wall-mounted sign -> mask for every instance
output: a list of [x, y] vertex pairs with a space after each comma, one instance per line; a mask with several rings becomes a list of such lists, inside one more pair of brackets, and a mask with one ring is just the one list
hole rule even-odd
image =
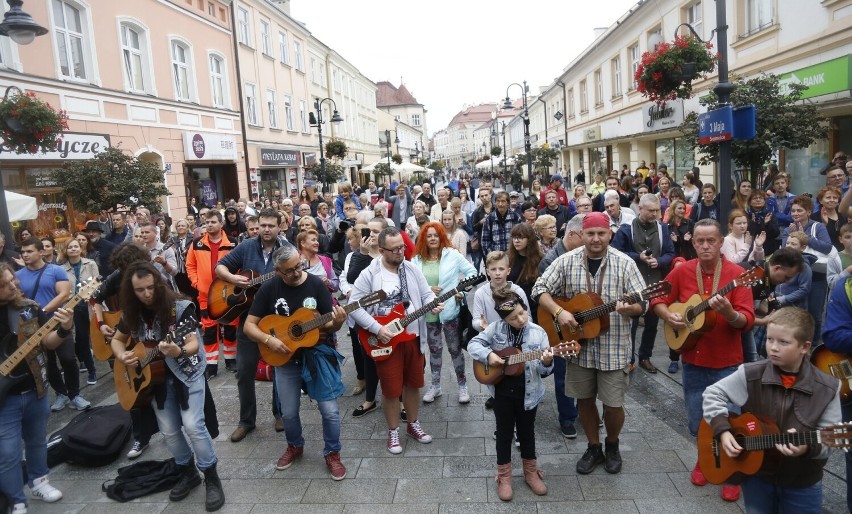
[[268, 148], [260, 148], [260, 155], [261, 165], [266, 166], [280, 166], [295, 167], [299, 165], [298, 153], [297, 151]]
[[716, 143], [726, 141], [730, 141], [733, 137], [733, 108], [729, 105], [700, 114], [698, 118], [699, 136], [699, 144], [705, 144]]
[[[105, 134], [94, 134], [70, 132], [64, 132], [61, 138], [62, 140], [54, 151], [34, 153], [17, 154], [8, 150], [5, 145], [0, 142], [0, 160], [7, 161], [57, 160], [61, 161], [70, 160], [89, 160], [110, 146], [110, 136]], [[4, 139], [0, 139], [4, 143]]]
[[601, 139], [601, 125], [596, 125], [596, 126], [584, 129], [583, 132], [583, 138], [584, 142], [595, 141]]
[[316, 152], [303, 152], [303, 162], [305, 167], [310, 166], [316, 163], [317, 161], [317, 156]]
[[801, 99], [805, 99], [836, 92], [849, 90], [852, 86], [852, 54], [841, 57], [781, 75], [778, 80], [781, 87], [781, 94], [788, 94], [787, 84], [796, 83], [808, 86], [802, 93]]
[[658, 105], [653, 102], [643, 108], [642, 112], [643, 116], [643, 131], [647, 132], [667, 129], [676, 128], [684, 121], [683, 100], [671, 100]]
[[237, 145], [235, 136], [229, 135], [211, 133], [193, 132], [184, 132], [184, 156], [187, 161], [208, 160], [227, 160], [232, 161], [237, 159]]

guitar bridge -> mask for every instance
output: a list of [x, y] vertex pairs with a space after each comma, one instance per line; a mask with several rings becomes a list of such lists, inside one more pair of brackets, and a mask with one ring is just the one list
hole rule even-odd
[[388, 347], [384, 348], [378, 348], [371, 351], [370, 354], [373, 358], [385, 356], [389, 355], [392, 353], [393, 349], [392, 347]]

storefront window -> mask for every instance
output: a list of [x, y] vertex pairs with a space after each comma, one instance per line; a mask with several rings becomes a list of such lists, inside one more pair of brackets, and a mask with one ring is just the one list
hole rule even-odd
[[69, 220], [70, 213], [66, 201], [66, 195], [62, 192], [31, 193], [36, 199], [38, 207], [38, 218], [29, 224], [37, 237], [52, 236], [56, 241], [58, 245], [69, 239], [73, 233], [72, 220]]
[[677, 179], [681, 177], [695, 165], [695, 153], [691, 148], [689, 142], [684, 138], [656, 140], [656, 160], [657, 166], [664, 163], [667, 167], [669, 176]]
[[586, 177], [592, 178], [599, 173], [605, 177], [609, 170], [609, 151], [610, 147], [604, 146], [606, 147], [589, 148], [590, 158], [590, 174]]
[[5, 188], [11, 190], [23, 190], [24, 186], [19, 169], [2, 169], [2, 177], [3, 183]]
[[814, 192], [825, 185], [825, 176], [820, 174], [820, 170], [828, 163], [830, 159], [827, 140], [821, 140], [806, 148], [785, 151], [785, 163], [784, 170], [791, 175], [791, 183], [787, 189], [794, 194], [798, 194], [802, 192]]

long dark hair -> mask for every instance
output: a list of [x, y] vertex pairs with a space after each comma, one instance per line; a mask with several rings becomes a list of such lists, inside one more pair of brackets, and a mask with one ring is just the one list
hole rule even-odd
[[140, 261], [147, 262], [151, 261], [149, 252], [131, 241], [126, 241], [118, 245], [112, 253], [109, 260], [110, 265], [115, 269], [124, 271], [134, 262]]
[[145, 278], [151, 275], [154, 279], [155, 293], [154, 306], [156, 319], [160, 321], [160, 327], [164, 329], [170, 324], [172, 317], [172, 309], [177, 298], [174, 292], [166, 283], [157, 269], [149, 262], [137, 261], [130, 264], [123, 275], [120, 293], [120, 305], [124, 315], [124, 319], [128, 321], [132, 327], [138, 326], [141, 320], [141, 313], [144, 307], [140, 300], [136, 296], [132, 282], [133, 278]]
[[[538, 275], [538, 267], [543, 257], [541, 249], [538, 243], [538, 237], [534, 230], [530, 225], [524, 224], [518, 224], [513, 227], [511, 231], [511, 236], [526, 238], [528, 242], [526, 249], [526, 259], [516, 280], [518, 284], [527, 284], [534, 283]], [[508, 253], [510, 262], [510, 268], [514, 265], [520, 254], [515, 248], [513, 243], [510, 241], [508, 249]]]

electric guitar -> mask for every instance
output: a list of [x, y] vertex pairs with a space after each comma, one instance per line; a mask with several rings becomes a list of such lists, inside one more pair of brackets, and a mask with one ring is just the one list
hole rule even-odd
[[[59, 323], [53, 316], [22, 344], [18, 345], [18, 336], [9, 332], [0, 343], [0, 356], [3, 360], [0, 366], [0, 405], [3, 404], [10, 388], [30, 376], [30, 371], [26, 365], [20, 368], [16, 374], [16, 369], [26, 358]], [[93, 279], [84, 285], [80, 289], [62, 308], [72, 312], [76, 305], [87, 300], [101, 284], [100, 279]]]
[[717, 314], [709, 305], [710, 299], [714, 296], [724, 296], [738, 287], [752, 287], [761, 283], [764, 276], [764, 268], [756, 267], [745, 272], [712, 295], [695, 294], [683, 303], [673, 303], [668, 308], [671, 312], [681, 314], [682, 320], [686, 324], [686, 328], [676, 329], [668, 323], [664, 324], [665, 339], [670, 348], [677, 352], [683, 352], [692, 349], [704, 333], [711, 331], [717, 322]]
[[833, 376], [839, 380], [841, 384], [839, 395], [842, 404], [845, 405], [852, 401], [852, 367], [849, 355], [833, 352], [823, 344], [814, 349], [811, 356], [811, 362], [821, 370]]
[[552, 298], [559, 306], [573, 315], [578, 324], [578, 328], [565, 330], [549, 310], [540, 305], [537, 312], [539, 325], [546, 331], [551, 347], [567, 341], [595, 338], [607, 331], [609, 327], [609, 318], [608, 314], [615, 311], [617, 302], [621, 301], [628, 304], [633, 304], [667, 295], [671, 292], [672, 284], [662, 281], [651, 285], [640, 292], [627, 294], [618, 300], [605, 303], [598, 294], [592, 292], [582, 293], [570, 298]]
[[[333, 312], [320, 315], [314, 309], [300, 308], [287, 317], [273, 314], [264, 317], [259, 321], [258, 326], [263, 332], [280, 340], [290, 349], [290, 353], [281, 353], [274, 351], [263, 344], [259, 344], [260, 354], [264, 361], [273, 366], [280, 366], [286, 364], [300, 348], [315, 346], [319, 340], [320, 332], [319, 328], [333, 319]], [[347, 314], [355, 310], [377, 304], [386, 299], [386, 293], [380, 290], [364, 297], [356, 302], [352, 302], [343, 307]]]
[[[524, 352], [512, 346], [509, 346], [500, 350], [493, 352], [503, 358], [503, 364], [498, 366], [492, 366], [486, 362], [484, 363], [478, 360], [473, 360], [473, 370], [475, 378], [481, 383], [487, 385], [494, 385], [498, 383], [506, 376], [517, 376], [524, 373], [525, 363], [532, 360], [538, 360], [548, 348], [545, 348]], [[573, 356], [574, 352], [569, 351], [566, 342], [549, 348], [554, 355], [567, 356]]]
[[[163, 355], [158, 348], [159, 341], [134, 342], [128, 349], [134, 353], [138, 359], [138, 363], [134, 366], [128, 367], [116, 358], [114, 362], [114, 381], [119, 402], [124, 410], [129, 410], [150, 404], [153, 391], [152, 386], [160, 384], [165, 380], [166, 368]], [[186, 336], [195, 332], [197, 325], [196, 320], [189, 320], [179, 325], [167, 334], [166, 341], [174, 343], [182, 347]]]
[[[729, 420], [732, 427], [731, 431], [738, 443], [745, 451], [731, 459], [721, 447], [720, 441], [714, 436], [712, 427], [702, 419], [699, 429], [697, 441], [699, 466], [707, 480], [713, 484], [739, 484], [747, 477], [755, 474], [763, 467], [775, 466], [780, 455], [775, 449], [775, 444], [812, 445], [821, 444], [848, 452], [852, 442], [852, 422], [836, 424], [819, 430], [792, 433], [780, 431], [776, 423], [771, 419], [749, 413], [738, 415], [730, 415]], [[766, 450], [771, 450], [767, 455]]]
[[232, 322], [249, 309], [256, 293], [262, 283], [272, 278], [276, 275], [275, 271], [260, 275], [253, 271], [247, 271], [239, 274], [249, 279], [249, 284], [245, 287], [237, 286], [217, 277], [211, 284], [208, 290], [208, 314], [210, 318], [221, 324], [226, 325]]
[[[90, 321], [90, 337], [93, 353], [95, 358], [101, 361], [107, 361], [113, 357], [112, 349], [109, 342], [108, 342], [98, 326], [96, 315], [92, 315]], [[121, 311], [103, 311], [104, 323], [110, 327], [115, 328], [121, 318]]]
[[376, 361], [381, 361], [389, 358], [395, 346], [402, 342], [415, 340], [418, 336], [404, 331], [407, 326], [432, 310], [439, 304], [461, 292], [467, 292], [475, 286], [486, 281], [486, 277], [482, 275], [476, 275], [461, 281], [456, 287], [439, 295], [431, 302], [426, 304], [406, 316], [405, 304], [397, 304], [387, 316], [374, 316], [377, 322], [388, 329], [393, 337], [388, 343], [381, 343], [377, 334], [373, 334], [361, 327], [357, 328], [358, 338], [368, 355]]

